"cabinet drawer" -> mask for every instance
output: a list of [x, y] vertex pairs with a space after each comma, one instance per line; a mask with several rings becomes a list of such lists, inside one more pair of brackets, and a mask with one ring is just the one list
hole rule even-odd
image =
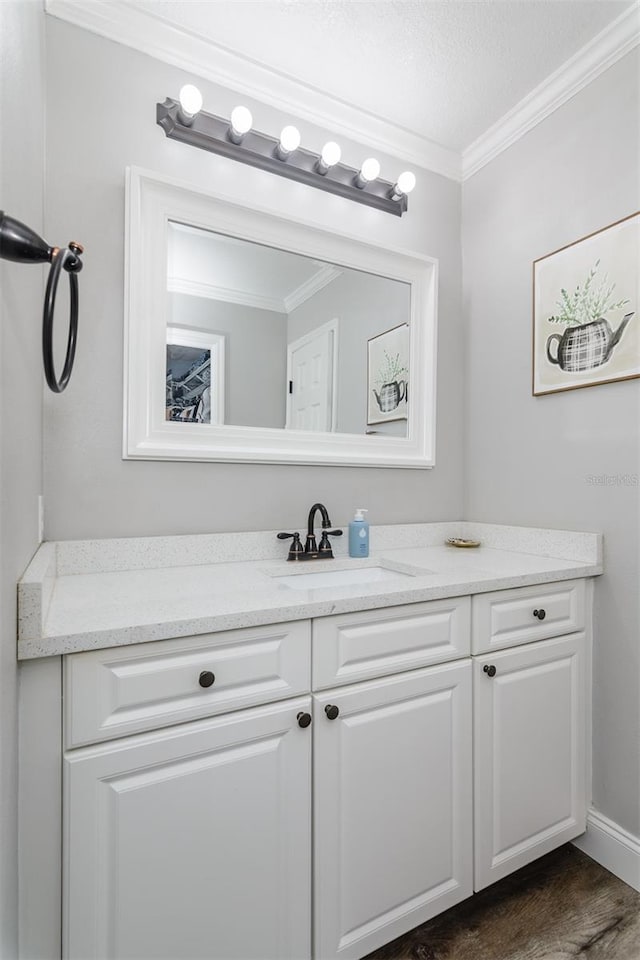
[[[310, 624], [307, 620], [142, 644], [70, 655], [65, 658], [65, 743], [67, 748], [126, 735], [285, 698], [310, 691]], [[201, 686], [201, 673], [211, 674], [202, 678], [203, 682], [214, 679], [210, 686]]]
[[312, 663], [313, 689], [321, 689], [385, 675], [468, 656], [470, 649], [470, 601], [468, 596], [327, 617], [313, 621], [313, 642]]
[[585, 584], [583, 580], [577, 580], [532, 586], [483, 594], [473, 597], [472, 616], [472, 653], [477, 654], [570, 633], [583, 629], [585, 624]]

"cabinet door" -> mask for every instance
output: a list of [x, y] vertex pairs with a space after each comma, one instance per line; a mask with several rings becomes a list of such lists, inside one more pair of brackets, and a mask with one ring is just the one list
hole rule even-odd
[[584, 634], [574, 634], [564, 638], [548, 640], [474, 659], [475, 875], [475, 890], [481, 889], [585, 831], [585, 747]]
[[324, 960], [336, 957], [359, 958], [470, 895], [472, 886], [471, 664], [467, 661], [414, 671], [399, 678], [389, 678], [343, 687], [314, 698], [315, 956]]
[[297, 713], [310, 710], [310, 697], [205, 720], [66, 754], [65, 762], [64, 956], [76, 960], [105, 957], [111, 960], [201, 960], [206, 957], [222, 960], [299, 960], [310, 957], [310, 854], [311, 729], [298, 726]]

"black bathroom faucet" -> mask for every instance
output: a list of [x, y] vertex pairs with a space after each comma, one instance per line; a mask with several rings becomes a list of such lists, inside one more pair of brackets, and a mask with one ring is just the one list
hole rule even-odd
[[[305, 553], [318, 553], [319, 549], [317, 546], [314, 531], [315, 516], [318, 511], [321, 512], [323, 533], [322, 542], [327, 538], [323, 531], [331, 528], [331, 522], [326, 507], [320, 503], [315, 503], [310, 509], [308, 517], [308, 521], [307, 534], [305, 546]], [[327, 545], [330, 551], [330, 545], [327, 540]]]
[[[277, 535], [279, 539], [285, 539], [292, 538], [293, 541], [289, 550], [288, 560], [300, 560], [329, 559], [334, 558], [329, 536], [342, 536], [342, 530], [338, 529], [334, 530], [330, 529], [332, 525], [326, 507], [321, 503], [315, 503], [309, 511], [307, 533], [304, 549], [301, 545], [299, 532], [289, 533], [284, 532]], [[322, 518], [322, 534], [319, 547], [317, 543], [314, 531], [315, 515], [319, 511]]]

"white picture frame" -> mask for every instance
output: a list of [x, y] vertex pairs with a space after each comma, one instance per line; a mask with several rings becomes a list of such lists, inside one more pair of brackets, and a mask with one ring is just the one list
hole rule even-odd
[[637, 212], [537, 259], [533, 264], [533, 331], [532, 394], [538, 396], [640, 377], [640, 212]]
[[407, 324], [402, 324], [383, 332], [367, 342], [367, 424], [371, 425], [408, 419], [409, 353], [409, 328]]
[[[427, 256], [362, 241], [342, 232], [339, 226], [329, 232], [305, 221], [229, 200], [216, 192], [197, 189], [190, 184], [138, 168], [128, 168], [126, 190], [126, 260], [124, 354], [123, 458], [128, 459], [181, 460], [430, 468], [435, 464], [436, 375], [438, 260]], [[174, 423], [165, 419], [166, 327], [171, 324], [167, 292], [167, 258], [169, 224], [175, 222], [286, 250], [342, 267], [355, 269], [409, 284], [410, 380], [414, 386], [405, 436], [338, 433], [235, 425]]]
[[[203, 425], [210, 424], [217, 425], [224, 424], [225, 410], [225, 335], [183, 328], [179, 326], [168, 326], [166, 338], [167, 348], [167, 387], [165, 413], [165, 420], [183, 423], [199, 422]], [[197, 414], [197, 420], [189, 416], [170, 415], [174, 406], [171, 395], [173, 380], [169, 378], [171, 346], [188, 348], [195, 354], [199, 353], [206, 354], [206, 360], [191, 372], [191, 379], [195, 381], [195, 385], [186, 382], [185, 387], [193, 397], [193, 404], [182, 407], [185, 411], [206, 408], [204, 413]], [[203, 400], [202, 394], [206, 391], [208, 387], [208, 396]], [[198, 389], [198, 385], [205, 387], [205, 391]], [[182, 376], [181, 385], [186, 380]]]

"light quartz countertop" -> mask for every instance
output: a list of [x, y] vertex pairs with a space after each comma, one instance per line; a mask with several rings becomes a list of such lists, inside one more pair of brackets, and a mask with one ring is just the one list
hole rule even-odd
[[[369, 609], [598, 575], [602, 573], [602, 537], [598, 534], [458, 522], [371, 527], [371, 555], [366, 561], [346, 557], [346, 536], [333, 542], [337, 559], [292, 564], [286, 561], [288, 542], [277, 541], [274, 532], [245, 533], [91, 541], [66, 541], [42, 543], [18, 586], [19, 612], [18, 658], [28, 659]], [[278, 577], [363, 568], [382, 565], [385, 581], [299, 589], [282, 583]], [[479, 548], [456, 548], [444, 544], [448, 537], [474, 538], [483, 542]]]

